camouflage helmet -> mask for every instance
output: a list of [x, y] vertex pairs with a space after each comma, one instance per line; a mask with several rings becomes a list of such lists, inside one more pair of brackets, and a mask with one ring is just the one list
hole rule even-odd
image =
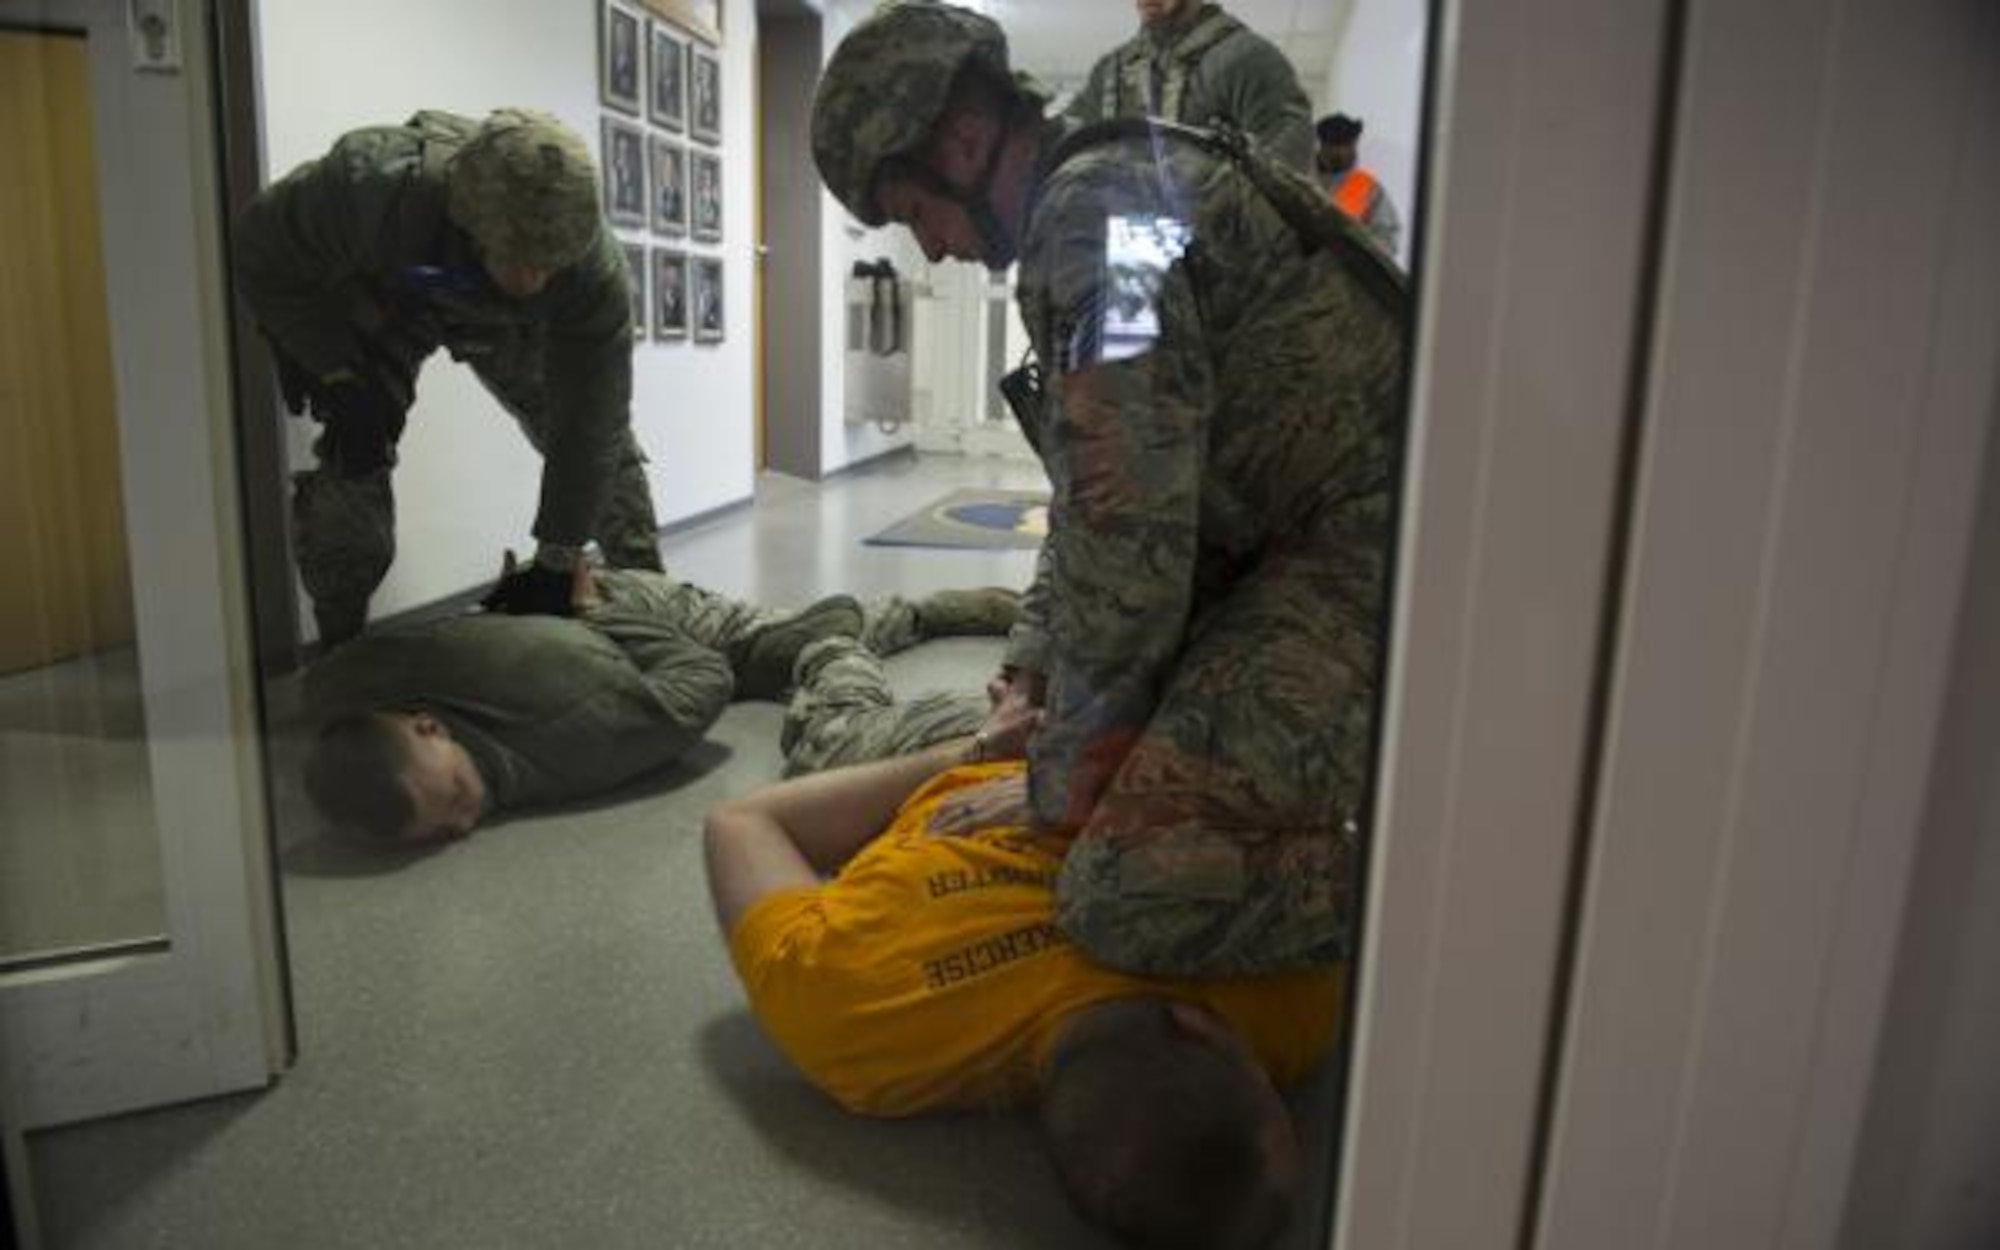
[[581, 259], [589, 250], [601, 224], [596, 174], [590, 151], [582, 139], [551, 115], [523, 109], [501, 109], [488, 116], [450, 164], [448, 211], [452, 220], [468, 232], [491, 261], [548, 270], [561, 270]]
[[914, 153], [939, 120], [960, 72], [970, 67], [984, 70], [999, 84], [1012, 81], [1006, 37], [997, 23], [979, 13], [933, 0], [899, 0], [886, 5], [854, 29], [839, 45], [824, 72], [817, 91], [812, 115], [812, 145], [815, 162], [828, 189], [864, 224], [880, 227], [886, 219], [875, 198], [875, 182], [887, 161]]

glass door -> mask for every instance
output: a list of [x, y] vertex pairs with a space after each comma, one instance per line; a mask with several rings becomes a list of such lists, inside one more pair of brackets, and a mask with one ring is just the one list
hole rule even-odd
[[208, 59], [186, 7], [0, 0], [0, 141], [12, 166], [0, 196], [0, 522], [10, 536], [10, 573], [0, 591], [0, 1105], [16, 1128], [39, 1127], [262, 1084], [286, 1047], [236, 534]]

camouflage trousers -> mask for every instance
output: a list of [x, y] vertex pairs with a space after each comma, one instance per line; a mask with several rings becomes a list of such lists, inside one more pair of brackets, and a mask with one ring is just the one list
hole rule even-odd
[[[734, 669], [742, 663], [749, 644], [757, 632], [793, 616], [795, 612], [747, 603], [677, 580], [664, 573], [629, 569], [600, 569], [595, 580], [606, 608], [641, 614], [681, 633], [697, 644], [722, 653]], [[914, 603], [897, 596], [862, 602], [862, 633], [858, 645], [878, 654], [895, 654], [925, 639]]]
[[1338, 962], [1350, 957], [1358, 894], [1359, 811], [1371, 774], [1378, 623], [1373, 612], [1350, 606], [1355, 569], [1344, 569], [1340, 545], [1321, 540], [1270, 554], [1221, 598], [1196, 615], [1181, 657], [1147, 723], [1069, 849], [1057, 888], [1057, 923], [1068, 936], [1103, 964], [1135, 973], [1170, 977], [1251, 975]]
[[[302, 582], [312, 600], [322, 640], [336, 642], [360, 632], [366, 621], [368, 601], [387, 574], [395, 555], [395, 520], [390, 468], [351, 478], [328, 460], [325, 438], [315, 442], [316, 467], [294, 475], [292, 518], [294, 551]], [[596, 538], [607, 562], [616, 568], [663, 569], [657, 543], [658, 528], [643, 454], [629, 428], [624, 433], [611, 491], [597, 525]], [[523, 352], [495, 352], [488, 356], [466, 357], [482, 383], [517, 422], [533, 448], [545, 454], [552, 433], [540, 372], [519, 362], [539, 357]], [[413, 397], [415, 377], [424, 355], [377, 360], [392, 391]]]
[[984, 693], [931, 693], [899, 704], [891, 691], [879, 653], [857, 642], [841, 640], [819, 644], [806, 654], [799, 685], [787, 709], [780, 739], [786, 777], [899, 756], [976, 732], [989, 708]]

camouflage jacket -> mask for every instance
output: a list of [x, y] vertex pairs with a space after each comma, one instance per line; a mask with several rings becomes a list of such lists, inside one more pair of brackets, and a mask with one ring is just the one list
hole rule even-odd
[[[1325, 547], [1346, 591], [1328, 610], [1353, 622], [1351, 666], [1371, 681], [1402, 417], [1405, 306], [1398, 279], [1365, 274], [1355, 258], [1381, 266], [1371, 247], [1308, 246], [1269, 193], [1229, 159], [1157, 125], [1067, 152], [1070, 123], [1049, 122], [1022, 243], [1018, 307], [1048, 380], [1040, 410], [1023, 419], [1053, 483], [1051, 527], [1027, 610], [1037, 614], [1009, 656], [1048, 677], [1047, 719], [1031, 750], [1031, 797], [1039, 820], [1070, 825], [1085, 818], [1145, 722], [1199, 611], [1222, 598], [1271, 543], [1303, 537]], [[1356, 231], [1306, 178], [1266, 162], [1264, 172], [1283, 181], [1290, 205], [1333, 234], [1352, 239]]]
[[1316, 145], [1309, 102], [1289, 61], [1274, 45], [1213, 4], [1195, 4], [1172, 24], [1148, 28], [1096, 62], [1084, 86], [1065, 109], [1071, 119], [1084, 124], [1120, 117], [1150, 116], [1206, 126], [1220, 117], [1255, 139], [1274, 159], [1310, 174]]
[[344, 368], [365, 374], [382, 355], [414, 365], [438, 345], [476, 366], [487, 360], [538, 371], [546, 394], [544, 467], [535, 537], [576, 546], [591, 537], [614, 478], [630, 410], [632, 333], [629, 288], [621, 248], [605, 226], [585, 260], [560, 272], [534, 298], [512, 300], [486, 282], [474, 244], [445, 215], [448, 165], [477, 123], [447, 114], [426, 111], [402, 126], [361, 129], [342, 136], [326, 156], [299, 167], [260, 194], [237, 223], [234, 245], [237, 283], [263, 330], [293, 363], [318, 379]]
[[723, 654], [695, 643], [651, 612], [636, 610], [602, 610], [587, 621], [541, 616], [472, 614], [370, 633], [341, 647], [306, 671], [306, 704], [317, 721], [352, 712], [388, 709], [429, 711], [443, 721], [471, 755], [497, 808], [544, 804], [598, 794], [676, 759], [699, 741], [724, 709], [734, 689], [731, 671]]

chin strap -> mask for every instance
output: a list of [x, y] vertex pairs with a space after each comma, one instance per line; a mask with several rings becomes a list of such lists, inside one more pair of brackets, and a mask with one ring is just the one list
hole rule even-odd
[[1017, 243], [1008, 232], [991, 204], [990, 191], [1000, 163], [1012, 137], [1015, 109], [1009, 108], [1003, 116], [999, 134], [990, 146], [985, 164], [976, 185], [958, 198], [979, 235], [984, 259], [990, 269], [1001, 270], [1013, 262], [1017, 251]]

